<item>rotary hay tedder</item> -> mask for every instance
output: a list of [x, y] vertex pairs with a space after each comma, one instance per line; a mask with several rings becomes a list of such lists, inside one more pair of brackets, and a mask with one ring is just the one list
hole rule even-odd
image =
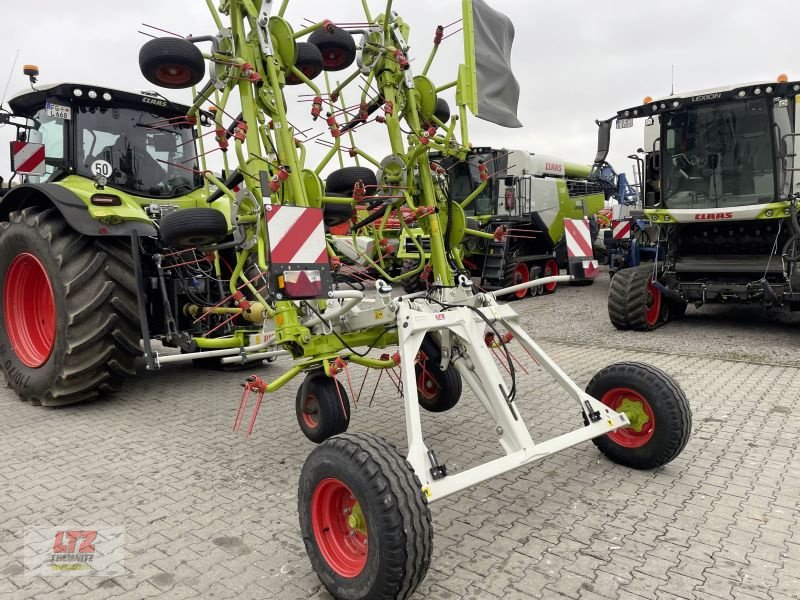
[[[294, 365], [270, 383], [251, 376], [234, 426], [239, 429], [250, 393], [259, 395], [247, 431], [251, 431], [261, 397], [304, 373], [297, 395], [298, 423], [307, 437], [318, 444], [302, 468], [298, 497], [300, 524], [310, 562], [326, 588], [339, 599], [409, 598], [427, 573], [432, 551], [431, 502], [589, 439], [611, 460], [635, 468], [652, 469], [673, 460], [688, 442], [691, 412], [682, 390], [664, 373], [648, 365], [621, 362], [602, 369], [583, 392], [524, 331], [514, 310], [495, 299], [535, 286], [581, 278], [594, 268], [587, 256], [572, 252], [571, 275], [542, 278], [489, 293], [477, 293], [457, 249], [464, 235], [488, 235], [468, 228], [462, 209], [446, 195], [447, 172], [430, 159], [430, 152], [463, 161], [469, 151], [467, 111], [502, 124], [518, 124], [515, 115], [487, 114], [482, 82], [483, 43], [490, 38], [513, 39], [511, 21], [479, 0], [463, 0], [465, 60], [453, 82], [436, 87], [427, 76], [445, 28], [437, 28], [433, 49], [420, 75], [413, 76], [409, 56], [409, 27], [387, 1], [383, 14], [372, 15], [365, 0], [363, 23], [316, 22], [296, 31], [283, 17], [289, 1], [222, 0], [218, 8], [206, 1], [219, 31], [207, 36], [157, 38], [146, 43], [140, 51], [140, 66], [147, 80], [166, 88], [190, 88], [204, 81], [208, 62], [210, 78], [196, 92], [185, 119], [186, 125], [213, 118], [219, 148], [232, 147], [238, 166], [225, 182], [203, 169], [195, 171], [218, 188], [205, 205], [162, 213], [157, 219], [162, 246], [171, 248], [171, 256], [208, 257], [218, 266], [222, 252], [230, 263], [229, 296], [194, 312], [222, 315], [260, 314], [246, 332], [183, 345], [184, 355], [157, 356], [143, 322], [142, 335], [148, 366], [201, 358], [241, 364], [283, 353], [293, 357]], [[407, 214], [430, 236], [430, 253], [419, 247], [420, 264], [402, 273], [388, 273], [377, 260], [369, 265], [381, 278], [375, 282], [374, 302], [364, 302], [365, 293], [337, 285], [338, 260], [325, 228], [351, 218], [355, 202], [371, 196], [371, 213], [353, 226], [353, 235], [376, 221], [395, 218], [408, 234]], [[442, 412], [454, 407], [460, 397], [464, 381], [490, 416], [504, 456], [457, 473], [449, 473], [423, 439], [420, 409]], [[402, 390], [419, 390], [419, 394], [403, 394], [408, 447], [407, 458], [380, 437], [348, 432], [350, 401], [335, 376], [350, 364], [375, 369], [400, 369]], [[517, 341], [578, 404], [585, 426], [535, 445], [516, 402], [517, 376], [508, 344]], [[286, 84], [309, 87], [310, 117], [332, 136], [331, 149], [320, 163], [310, 169], [283, 91]], [[377, 160], [356, 146], [353, 133], [375, 122], [387, 132], [391, 152]], [[393, 297], [390, 285], [416, 275], [428, 268], [433, 284], [424, 292]], [[378, 174], [359, 165], [334, 172], [324, 186], [319, 174], [342, 151], [373, 165]], [[323, 71], [343, 71], [357, 61], [352, 73], [324, 94], [313, 80]], [[443, 122], [439, 92], [455, 87], [458, 112]], [[132, 270], [141, 319], [146, 317], [142, 268], [136, 255]], [[361, 103], [349, 109], [342, 100], [349, 86], [361, 85]], [[482, 164], [478, 195], [492, 174], [492, 164]], [[493, 349], [508, 366], [508, 378], [500, 373]], [[377, 356], [372, 350], [398, 346], [398, 353]], [[142, 247], [136, 230], [130, 234], [134, 253]], [[236, 97], [242, 112], [237, 118], [228, 113]], [[160, 283], [167, 311], [169, 304], [163, 278]], [[25, 210], [13, 231], [25, 225]], [[215, 109], [207, 114], [200, 108], [211, 103]], [[158, 277], [146, 278], [158, 288]]]

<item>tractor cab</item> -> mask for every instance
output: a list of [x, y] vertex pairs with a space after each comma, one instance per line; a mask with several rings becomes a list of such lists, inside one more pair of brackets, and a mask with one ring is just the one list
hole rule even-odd
[[[440, 163], [448, 173], [449, 181], [449, 196], [451, 200], [460, 203], [469, 197], [481, 184], [480, 165], [486, 164], [490, 172], [497, 169], [496, 164], [497, 160], [505, 159], [505, 157], [498, 158], [499, 152], [490, 148], [473, 148], [464, 160], [460, 161], [452, 157], [441, 159], [434, 155], [434, 162]], [[479, 216], [492, 215], [496, 213], [497, 181], [490, 177], [485, 188], [470, 204], [465, 207], [465, 213], [469, 216]]]
[[635, 118], [645, 118], [645, 163], [644, 192], [645, 208], [680, 211], [671, 215], [679, 221], [689, 215], [693, 221], [696, 211], [755, 207], [756, 214], [734, 209], [731, 218], [754, 218], [758, 212], [758, 206], [786, 200], [793, 192], [795, 120], [800, 82], [790, 82], [782, 75], [777, 82], [764, 82], [711, 89], [657, 99], [647, 97], [642, 105], [619, 111], [615, 117], [601, 123], [597, 162], [603, 162], [608, 151], [611, 122], [616, 121], [616, 129], [631, 127]]
[[[8, 102], [14, 114], [5, 116], [8, 122], [14, 116], [18, 139], [12, 143], [12, 162], [15, 172], [23, 178], [22, 183], [55, 183], [73, 174], [91, 179], [100, 187], [107, 186], [135, 196], [157, 199], [175, 198], [202, 187], [204, 181], [198, 170], [195, 144], [196, 126], [185, 117], [188, 107], [174, 104], [155, 93], [135, 93], [82, 84], [64, 83], [39, 87], [18, 95]], [[42, 159], [37, 162], [29, 159], [38, 152]]]

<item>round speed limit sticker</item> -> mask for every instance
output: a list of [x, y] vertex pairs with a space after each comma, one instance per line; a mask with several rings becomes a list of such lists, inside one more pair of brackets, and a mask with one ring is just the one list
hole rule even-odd
[[112, 168], [111, 164], [107, 161], [103, 160], [97, 160], [92, 163], [91, 168], [91, 173], [95, 176], [110, 177], [112, 173]]

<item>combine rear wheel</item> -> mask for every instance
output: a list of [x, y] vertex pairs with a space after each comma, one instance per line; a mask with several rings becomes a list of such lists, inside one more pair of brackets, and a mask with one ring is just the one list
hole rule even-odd
[[615, 328], [622, 330], [637, 330], [644, 331], [653, 329], [660, 324], [662, 316], [662, 296], [661, 291], [652, 280], [653, 270], [652, 264], [621, 270], [611, 279], [608, 301], [608, 309], [610, 321]]
[[135, 375], [134, 359], [142, 353], [139, 346], [140, 334], [130, 249], [126, 241], [110, 239], [95, 241], [70, 229], [56, 210], [33, 207], [9, 214], [10, 222], [0, 222], [0, 360], [8, 385], [22, 398], [36, 404], [55, 406], [84, 401], [119, 389], [125, 376]]
[[430, 511], [419, 480], [410, 465], [395, 448], [380, 437], [362, 433], [337, 436], [326, 441], [312, 451], [301, 470], [298, 494], [298, 510], [302, 535], [309, 559], [321, 582], [335, 598], [347, 600], [393, 600], [410, 598], [424, 578], [430, 564], [433, 536]]
[[662, 371], [646, 364], [631, 362], [612, 364], [596, 374], [585, 389], [587, 393], [616, 411], [625, 413], [631, 425], [592, 440], [602, 453], [616, 463], [636, 469], [651, 469], [664, 465], [678, 456], [688, 442], [692, 423], [691, 410], [687, 399], [678, 384]]

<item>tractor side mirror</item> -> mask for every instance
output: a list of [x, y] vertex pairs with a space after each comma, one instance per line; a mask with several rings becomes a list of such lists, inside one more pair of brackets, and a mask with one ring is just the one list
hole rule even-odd
[[597, 121], [598, 127], [598, 140], [597, 153], [595, 159], [595, 163], [598, 164], [604, 163], [608, 155], [610, 147], [611, 125], [613, 118], [605, 121]]

